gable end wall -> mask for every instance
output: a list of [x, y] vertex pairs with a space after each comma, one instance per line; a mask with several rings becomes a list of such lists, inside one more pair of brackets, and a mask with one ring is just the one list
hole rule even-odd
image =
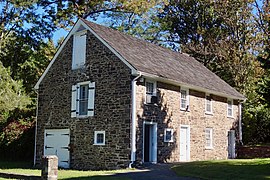
[[[67, 42], [52, 66], [39, 86], [37, 128], [37, 143], [36, 160], [37, 166], [40, 165], [43, 154], [44, 140], [44, 129], [70, 129], [70, 167], [76, 169], [114, 169], [127, 167], [130, 160], [130, 115], [131, 93], [131, 72], [129, 68], [105, 46], [93, 35], [87, 31], [87, 37], [86, 64], [84, 68], [76, 70], [71, 70], [73, 35]], [[71, 118], [71, 89], [73, 84], [90, 80], [96, 82], [94, 117], [82, 118]], [[94, 131], [105, 131], [106, 141], [104, 146], [98, 146], [94, 145]]]

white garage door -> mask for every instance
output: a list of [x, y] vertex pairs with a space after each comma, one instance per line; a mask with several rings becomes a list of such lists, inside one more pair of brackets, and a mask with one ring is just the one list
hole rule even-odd
[[44, 155], [56, 155], [58, 158], [58, 163], [59, 167], [65, 168], [69, 168], [69, 153], [68, 146], [70, 142], [70, 133], [69, 129], [47, 129], [45, 130], [44, 139]]

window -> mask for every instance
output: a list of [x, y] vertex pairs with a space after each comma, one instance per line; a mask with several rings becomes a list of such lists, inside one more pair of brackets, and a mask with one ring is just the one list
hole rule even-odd
[[212, 100], [210, 95], [206, 95], [206, 110], [205, 108], [206, 112], [206, 113], [211, 114], [212, 114]]
[[71, 112], [71, 117], [82, 117], [93, 116], [94, 114], [94, 108], [95, 88], [95, 82], [92, 82], [92, 83], [88, 81], [89, 82], [83, 82], [72, 86], [72, 93]]
[[95, 131], [94, 134], [94, 145], [105, 145], [105, 131]]
[[88, 97], [88, 84], [86, 85], [81, 85], [79, 89], [80, 90], [79, 101], [79, 115], [87, 115]]
[[206, 128], [205, 131], [205, 137], [206, 143], [205, 147], [210, 149], [213, 148], [213, 135], [212, 137], [213, 132], [212, 128]]
[[227, 105], [227, 113], [228, 117], [233, 117], [233, 100], [229, 99], [228, 98]]
[[157, 103], [156, 90], [156, 82], [152, 81], [146, 81], [145, 85], [146, 87], [146, 103], [152, 104]]
[[72, 69], [77, 69], [83, 67], [85, 63], [86, 53], [86, 31], [81, 31], [75, 34], [74, 33], [73, 40], [73, 48]]
[[173, 129], [167, 128], [165, 128], [164, 133], [164, 142], [173, 142]]
[[181, 110], [185, 110], [188, 111], [189, 109], [189, 93], [188, 89], [181, 89], [180, 92], [180, 108]]

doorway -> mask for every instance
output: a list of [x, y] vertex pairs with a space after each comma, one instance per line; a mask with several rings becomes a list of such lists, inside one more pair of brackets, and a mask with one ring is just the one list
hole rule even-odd
[[156, 163], [157, 161], [157, 123], [149, 122], [144, 122], [143, 131], [143, 161], [145, 162]]
[[190, 159], [190, 130], [189, 126], [185, 125], [181, 125], [180, 128], [180, 161], [189, 161]]
[[228, 131], [228, 158], [230, 159], [234, 159], [236, 157], [235, 152], [235, 130], [232, 130]]

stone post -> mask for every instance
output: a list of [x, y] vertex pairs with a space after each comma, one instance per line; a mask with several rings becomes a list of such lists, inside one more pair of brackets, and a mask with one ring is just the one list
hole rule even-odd
[[44, 180], [57, 180], [58, 176], [58, 157], [54, 155], [47, 155], [49, 156], [44, 156], [42, 159], [42, 166], [41, 179]]

